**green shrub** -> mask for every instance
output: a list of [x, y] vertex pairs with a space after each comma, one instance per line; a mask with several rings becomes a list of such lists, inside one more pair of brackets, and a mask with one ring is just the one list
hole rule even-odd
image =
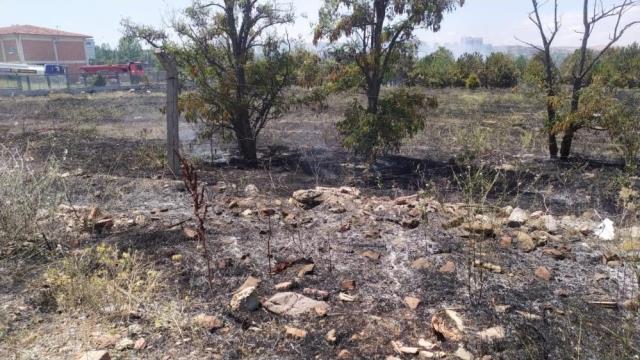
[[475, 73], [473, 73], [466, 79], [465, 84], [465, 86], [469, 89], [473, 90], [479, 88], [481, 85], [480, 81], [478, 77]]
[[411, 92], [405, 89], [400, 89], [380, 99], [377, 115], [370, 113], [355, 100], [346, 112], [344, 120], [340, 121], [337, 125], [338, 130], [343, 137], [342, 141], [344, 146], [358, 155], [365, 156], [369, 161], [373, 161], [377, 156], [386, 152], [399, 149], [404, 139], [412, 136], [424, 128], [424, 108], [437, 106], [436, 100], [419, 93]]

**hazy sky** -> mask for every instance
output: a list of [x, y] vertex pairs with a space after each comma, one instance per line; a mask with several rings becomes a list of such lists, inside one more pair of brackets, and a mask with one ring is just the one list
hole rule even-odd
[[[165, 27], [175, 12], [187, 6], [191, 0], [64, 0], [60, 1], [48, 0], [0, 0], [0, 27], [15, 24], [29, 24], [91, 35], [95, 38], [97, 44], [106, 43], [115, 44], [120, 36], [121, 29], [119, 23], [122, 18], [128, 17], [136, 22]], [[446, 16], [439, 33], [419, 33], [420, 40], [430, 43], [458, 42], [462, 36], [483, 36], [485, 41], [496, 45], [517, 44], [516, 36], [527, 41], [538, 41], [536, 30], [527, 18], [531, 5], [530, 0], [466, 0], [465, 6]], [[581, 35], [575, 32], [580, 28], [580, 7], [583, 0], [560, 0], [563, 27], [556, 43], [557, 46], [577, 46]], [[298, 17], [295, 26], [288, 30], [289, 34], [310, 39], [312, 33], [310, 24], [316, 21], [321, 1], [307, 0], [278, 0], [279, 4], [292, 4]], [[611, 27], [604, 24], [595, 31], [591, 44], [595, 46], [607, 41]], [[640, 42], [640, 26], [627, 32], [620, 44], [626, 44], [636, 41]], [[627, 19], [640, 20], [640, 8], [635, 8], [627, 14]], [[551, 7], [544, 11], [550, 16]], [[606, 4], [616, 0], [604, 0]]]

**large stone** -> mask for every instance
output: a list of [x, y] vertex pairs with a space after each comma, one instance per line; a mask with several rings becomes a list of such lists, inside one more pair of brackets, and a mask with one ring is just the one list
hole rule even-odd
[[508, 219], [508, 226], [513, 227], [519, 227], [523, 225], [527, 222], [528, 218], [527, 212], [519, 208], [515, 208], [511, 213]]
[[260, 306], [260, 302], [257, 296], [256, 291], [257, 287], [261, 281], [259, 279], [252, 277], [248, 277], [245, 281], [242, 286], [235, 291], [231, 300], [230, 305], [231, 310], [236, 311], [253, 311], [257, 310]]
[[526, 233], [520, 231], [517, 235], [518, 246], [522, 251], [526, 252], [530, 252], [536, 249], [536, 244], [531, 236]]
[[462, 340], [464, 330], [464, 326], [461, 318], [459, 314], [452, 310], [445, 310], [437, 313], [431, 318], [431, 324], [434, 331], [439, 334], [448, 341], [457, 342]]
[[322, 198], [323, 192], [313, 189], [308, 190], [299, 190], [294, 192], [292, 196], [293, 199], [297, 205], [305, 209], [310, 209], [322, 203], [323, 199]]
[[263, 303], [263, 305], [267, 310], [276, 314], [296, 317], [306, 313], [314, 312], [316, 307], [324, 308], [328, 308], [328, 304], [323, 301], [318, 301], [296, 293], [290, 292], [283, 292], [274, 295]]

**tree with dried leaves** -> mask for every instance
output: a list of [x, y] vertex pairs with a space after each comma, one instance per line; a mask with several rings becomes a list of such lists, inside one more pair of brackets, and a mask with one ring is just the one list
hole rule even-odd
[[180, 44], [170, 44], [166, 33], [146, 27], [123, 23], [128, 34], [144, 39], [154, 47], [169, 48], [186, 74], [196, 85], [196, 91], [181, 96], [180, 108], [188, 120], [199, 121], [205, 124], [205, 130], [218, 129], [227, 130], [235, 135], [240, 153], [245, 160], [252, 162], [257, 161], [257, 138], [267, 122], [281, 115], [286, 109], [288, 103], [283, 93], [293, 80], [292, 62], [286, 41], [276, 35], [275, 28], [293, 22], [293, 13], [265, 0], [225, 0], [207, 1], [195, 0], [192, 5], [184, 10], [182, 17], [172, 23], [172, 27], [180, 40]]
[[558, 14], [558, 1], [554, 0], [553, 4], [554, 6], [553, 24], [546, 31], [541, 18], [540, 13], [542, 4], [537, 0], [532, 0], [533, 11], [529, 15], [529, 19], [537, 28], [541, 36], [542, 46], [531, 43], [524, 42], [540, 52], [544, 69], [544, 88], [546, 93], [547, 113], [547, 122], [546, 126], [548, 133], [548, 145], [549, 153], [551, 158], [557, 158], [558, 152], [558, 148], [556, 134], [553, 130], [553, 126], [556, 121], [557, 110], [556, 109], [558, 86], [559, 86], [557, 72], [557, 67], [553, 60], [551, 49], [553, 43], [560, 29], [560, 24]]
[[[569, 115], [556, 125], [556, 131], [563, 131], [563, 136], [560, 151], [561, 160], [567, 160], [570, 154], [573, 139], [576, 131], [583, 127], [586, 121], [579, 116], [580, 97], [583, 89], [587, 84], [587, 79], [594, 68], [615, 43], [619, 41], [628, 30], [640, 23], [640, 20], [625, 21], [625, 17], [640, 1], [636, 0], [624, 0], [607, 7], [599, 0], [583, 0], [582, 22], [583, 28], [581, 45], [575, 62], [572, 67], [572, 86]], [[592, 52], [594, 56], [590, 56], [589, 41], [597, 25], [607, 19], [614, 20], [614, 27], [610, 35], [609, 40], [601, 50]]]

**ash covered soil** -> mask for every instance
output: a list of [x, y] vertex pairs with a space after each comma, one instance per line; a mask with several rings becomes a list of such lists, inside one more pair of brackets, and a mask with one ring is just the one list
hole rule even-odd
[[[640, 228], [624, 221], [615, 200], [619, 189], [611, 185], [618, 172], [611, 164], [587, 161], [561, 165], [541, 161], [543, 150], [514, 152], [511, 158], [489, 152], [474, 165], [505, 174], [485, 201], [467, 201], [459, 180], [464, 171], [446, 162], [445, 151], [429, 161], [387, 156], [375, 165], [375, 175], [367, 175], [342, 152], [326, 148], [283, 156], [261, 169], [201, 164], [200, 176], [210, 208], [205, 219], [207, 263], [202, 242], [197, 241], [191, 198], [181, 181], [170, 179], [153, 160], [158, 138], [131, 136], [132, 126], [148, 135], [163, 125], [154, 118], [135, 118], [135, 112], [120, 123], [99, 122], [96, 129], [70, 127], [68, 122], [30, 123], [31, 131], [21, 132], [8, 123], [3, 145], [23, 149], [31, 166], [42, 166], [50, 157], [65, 158], [55, 172], [64, 185], [64, 202], [39, 225], [50, 230], [55, 243], [22, 243], [19, 250], [50, 246], [47, 257], [29, 249], [30, 257], [7, 255], [0, 262], [0, 358], [17, 359], [337, 359], [632, 359], [640, 357], [640, 321], [638, 317], [638, 259]], [[607, 216], [615, 221], [616, 239], [604, 241], [598, 230]], [[272, 132], [277, 135], [295, 115], [288, 115]], [[110, 109], [119, 108], [120, 99], [107, 101]], [[419, 164], [423, 171], [404, 171]]]

